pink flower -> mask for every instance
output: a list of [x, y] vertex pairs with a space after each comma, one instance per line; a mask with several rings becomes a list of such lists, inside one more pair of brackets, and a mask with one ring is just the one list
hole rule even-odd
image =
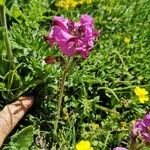
[[80, 19], [80, 22], [73, 22], [72, 20], [63, 18], [64, 17], [57, 16], [53, 17], [53, 25], [52, 29], [48, 35], [46, 37], [45, 35], [45, 39], [53, 48], [54, 44], [57, 44], [64, 55], [71, 57], [77, 54], [80, 54], [84, 59], [87, 58], [87, 57], [94, 46], [94, 42], [95, 40], [98, 36], [98, 31], [95, 31], [94, 28], [94, 20], [91, 16], [84, 14], [86, 15], [82, 15]]
[[149, 113], [145, 115], [143, 119], [137, 120], [133, 127], [132, 132], [133, 137], [135, 137], [139, 136], [143, 139], [149, 143], [150, 143], [150, 135], [149, 131], [150, 123], [150, 111]]
[[144, 116], [143, 123], [146, 124], [144, 125], [148, 127], [149, 126], [150, 126], [150, 112], [148, 113]]

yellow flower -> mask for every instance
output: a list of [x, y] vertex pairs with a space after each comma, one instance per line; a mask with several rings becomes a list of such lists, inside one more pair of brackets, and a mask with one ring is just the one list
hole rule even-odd
[[92, 3], [92, 0], [86, 0], [87, 5], [88, 4]]
[[120, 121], [121, 129], [125, 129], [125, 128], [127, 124], [125, 121], [122, 121], [121, 123]]
[[89, 141], [85, 141], [81, 140], [76, 146], [76, 150], [95, 150], [91, 147], [91, 143]]
[[74, 0], [60, 0], [56, 2], [56, 6], [59, 7], [63, 7], [65, 9], [69, 9], [71, 7], [76, 7], [76, 6], [78, 3]]
[[124, 39], [124, 43], [127, 44], [129, 44], [131, 40], [130, 39], [130, 38], [125, 37]]
[[81, 0], [77, 2], [80, 4], [87, 3], [88, 4], [92, 3], [92, 0]]
[[99, 124], [93, 123], [91, 123], [91, 126], [94, 130], [99, 128]]
[[142, 103], [146, 103], [144, 102], [149, 100], [148, 94], [148, 90], [147, 92], [144, 88], [141, 88], [137, 86], [134, 90], [136, 95], [139, 97], [139, 101]]
[[65, 9], [68, 9], [72, 7], [72, 8], [77, 6], [79, 4], [87, 3], [88, 4], [92, 3], [92, 0], [60, 0], [56, 2], [56, 6], [59, 7], [61, 7]]

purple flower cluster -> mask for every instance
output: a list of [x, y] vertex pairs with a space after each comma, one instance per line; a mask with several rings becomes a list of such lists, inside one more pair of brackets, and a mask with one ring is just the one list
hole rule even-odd
[[53, 48], [54, 44], [57, 44], [62, 52], [64, 54], [67, 56], [74, 56], [75, 54], [79, 54], [83, 57], [82, 58], [86, 59], [89, 54], [89, 53], [94, 46], [94, 42], [96, 38], [97, 38], [99, 33], [97, 33], [99, 32], [94, 30], [94, 19], [90, 16], [85, 14], [81, 16], [80, 21], [81, 22], [73, 22], [72, 20], [68, 19], [58, 16], [54, 16], [53, 19], [53, 25], [52, 29], [46, 37], [45, 35], [45, 39]]
[[150, 129], [149, 131], [150, 123], [150, 111], [149, 113], [145, 115], [143, 119], [137, 120], [133, 127], [132, 133], [134, 137], [137, 137], [138, 135], [147, 142], [150, 143], [150, 131], [149, 133]]

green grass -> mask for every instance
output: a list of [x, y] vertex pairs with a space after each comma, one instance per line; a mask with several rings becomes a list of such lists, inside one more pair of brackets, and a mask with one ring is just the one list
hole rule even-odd
[[[18, 0], [18, 5], [23, 14], [16, 19], [7, 15], [9, 35], [14, 56], [14, 60], [15, 64], [22, 64], [15, 73], [19, 76], [13, 83], [14, 86], [10, 85], [8, 78], [6, 74], [10, 71], [6, 70], [0, 72], [0, 83], [4, 83], [0, 88], [1, 94], [0, 109], [11, 99], [12, 100], [21, 95], [35, 95], [36, 99], [35, 104], [4, 143], [3, 149], [12, 149], [13, 137], [22, 129], [29, 125], [33, 126], [35, 134], [30, 137], [34, 142], [26, 149], [50, 149], [54, 148], [62, 150], [75, 150], [75, 146], [77, 142], [84, 139], [90, 141], [95, 150], [110, 150], [117, 146], [122, 146], [127, 147], [130, 137], [130, 133], [132, 126], [131, 121], [142, 117], [149, 110], [150, 106], [149, 102], [144, 104], [140, 104], [134, 92], [135, 86], [140, 86], [146, 88], [149, 92], [150, 84], [150, 38], [150, 1], [146, 0], [136, 0], [132, 1], [128, 0], [94, 0], [92, 4], [79, 6], [73, 9], [67, 11], [55, 6], [55, 0], [51, 1], [45, 0], [34, 0], [28, 1]], [[76, 64], [74, 68], [70, 71], [65, 84], [65, 89], [59, 126], [58, 138], [53, 136], [53, 124], [55, 119], [57, 100], [57, 89], [61, 76], [61, 68], [62, 64], [57, 63], [52, 65], [45, 65], [43, 61], [45, 57], [54, 54], [53, 50], [43, 41], [43, 36], [47, 34], [52, 21], [52, 16], [61, 15], [74, 20], [78, 20], [80, 15], [85, 13], [92, 15], [95, 21], [95, 27], [101, 30], [101, 34], [99, 40], [95, 43], [95, 47], [87, 60], [79, 60]], [[6, 49], [4, 45], [0, 44], [0, 53], [3, 59], [3, 66], [6, 58]], [[97, 123], [100, 127], [95, 130], [91, 127], [91, 123]], [[132, 39], [129, 44], [124, 43], [124, 37]], [[122, 122], [126, 122], [125, 127], [122, 127]], [[8, 87], [10, 87], [11, 92], [7, 91]], [[4, 40], [0, 37], [0, 43]], [[1, 26], [0, 30], [3, 30]]]

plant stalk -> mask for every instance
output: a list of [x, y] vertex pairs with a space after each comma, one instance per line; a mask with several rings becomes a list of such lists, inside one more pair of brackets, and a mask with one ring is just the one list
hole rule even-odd
[[10, 69], [14, 69], [15, 67], [15, 65], [13, 61], [13, 55], [11, 47], [9, 40], [8, 33], [7, 22], [6, 17], [5, 6], [1, 6], [2, 12], [1, 10], [2, 14], [1, 23], [4, 28], [4, 38], [6, 46], [7, 52], [7, 58], [9, 61], [10, 65]]
[[60, 89], [59, 87], [60, 91], [59, 89], [60, 92], [58, 98], [57, 113], [56, 119], [54, 125], [54, 135], [57, 136], [58, 124], [60, 117], [60, 113], [61, 109], [62, 101], [64, 90], [64, 86], [67, 75], [67, 74], [69, 67], [69, 61], [66, 62], [66, 63], [62, 77], [62, 79], [60, 85]]
[[97, 104], [97, 108], [101, 110], [109, 113], [113, 113], [119, 115], [119, 112], [115, 111], [117, 110], [110, 109], [106, 107], [98, 105]]

